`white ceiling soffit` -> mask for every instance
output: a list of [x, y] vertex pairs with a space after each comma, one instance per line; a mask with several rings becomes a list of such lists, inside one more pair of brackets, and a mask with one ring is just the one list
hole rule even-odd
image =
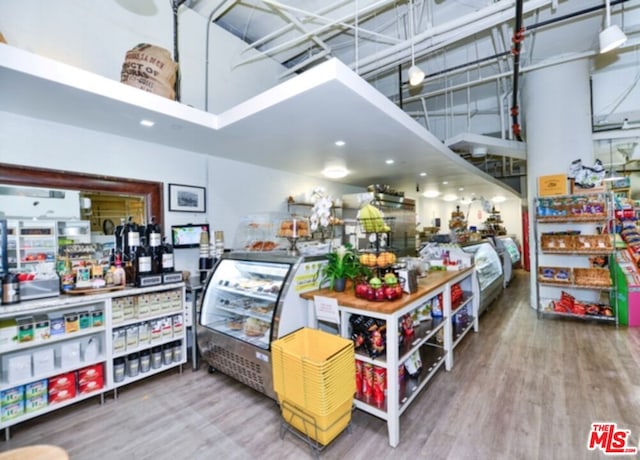
[[526, 143], [518, 141], [502, 139], [473, 133], [461, 133], [445, 141], [445, 145], [455, 152], [464, 152], [473, 154], [474, 149], [480, 148], [485, 150], [485, 153], [522, 160], [527, 160], [526, 149]]
[[[352, 173], [339, 182], [361, 186], [373, 183], [407, 183], [416, 186], [418, 171], [427, 171], [429, 180], [448, 181], [453, 188], [476, 184], [476, 193], [490, 196], [496, 194], [518, 195], [499, 181], [475, 168], [452, 151], [389, 100], [338, 60], [331, 60], [219, 115], [210, 114], [92, 73], [0, 43], [0, 110], [115, 135], [320, 178], [326, 162], [336, 159], [343, 161]], [[152, 129], [141, 127], [139, 122], [143, 117], [157, 122]], [[347, 144], [340, 149], [333, 144], [338, 139]], [[390, 156], [397, 161], [392, 165], [384, 164]]]

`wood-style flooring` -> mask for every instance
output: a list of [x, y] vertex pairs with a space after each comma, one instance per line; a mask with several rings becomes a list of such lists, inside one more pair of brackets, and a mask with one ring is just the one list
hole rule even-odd
[[[480, 318], [480, 333], [468, 335], [456, 350], [454, 368], [449, 372], [442, 370], [402, 416], [400, 444], [396, 449], [389, 447], [386, 422], [358, 410], [353, 412], [351, 433], [343, 432], [319, 456], [323, 459], [577, 459], [605, 458], [601, 452], [588, 451], [586, 444], [592, 422], [615, 422], [619, 428], [630, 430], [632, 444], [638, 447], [640, 432], [640, 330], [571, 320], [537, 319], [535, 311], [530, 308], [528, 274], [518, 270], [515, 280]], [[110, 395], [102, 407], [96, 398], [15, 426], [10, 441], [0, 441], [0, 451], [27, 445], [46, 443], [61, 446], [68, 451], [72, 460], [149, 459], [276, 459], [280, 460], [313, 458], [307, 445], [288, 433], [282, 440], [279, 434], [280, 412], [275, 402], [220, 373], [209, 374], [204, 363], [199, 371], [193, 373], [188, 365], [181, 375], [175, 370], [121, 389], [116, 400]]]

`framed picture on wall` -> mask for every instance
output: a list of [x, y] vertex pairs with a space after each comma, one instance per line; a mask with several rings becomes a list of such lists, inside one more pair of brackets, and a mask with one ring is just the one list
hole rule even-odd
[[169, 211], [202, 213], [206, 212], [206, 188], [202, 187], [178, 184], [168, 184], [169, 204]]

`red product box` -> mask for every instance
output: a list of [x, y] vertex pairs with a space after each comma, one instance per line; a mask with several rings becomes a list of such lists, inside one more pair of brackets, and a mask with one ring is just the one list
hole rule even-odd
[[103, 370], [103, 363], [99, 363], [94, 365], [83, 368], [78, 370], [78, 385], [81, 386], [87, 383], [93, 381], [98, 381], [103, 382], [104, 371]]
[[48, 387], [49, 399], [50, 404], [67, 400], [76, 397], [76, 376], [75, 372], [68, 372], [70, 373], [63, 374], [50, 378]]
[[98, 378], [93, 380], [89, 380], [81, 383], [79, 383], [79, 393], [84, 394], [99, 390], [104, 387], [104, 382], [102, 376]]

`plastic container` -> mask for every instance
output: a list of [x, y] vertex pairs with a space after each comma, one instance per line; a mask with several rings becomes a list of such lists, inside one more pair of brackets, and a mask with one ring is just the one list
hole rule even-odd
[[173, 354], [172, 352], [173, 358], [173, 362], [178, 362], [182, 361], [182, 345], [181, 341], [177, 341], [173, 342]]
[[163, 356], [162, 349], [160, 346], [156, 346], [152, 348], [151, 353], [151, 368], [153, 369], [157, 369], [161, 367], [162, 365], [162, 360]]
[[139, 372], [140, 362], [139, 353], [132, 353], [127, 356], [126, 366], [126, 370], [127, 376], [132, 377], [136, 377]]
[[121, 382], [124, 380], [125, 376], [125, 359], [123, 358], [116, 358], [114, 361], [114, 382]]
[[150, 370], [151, 362], [151, 354], [150, 350], [143, 350], [140, 354], [140, 372], [147, 372]]
[[173, 345], [172, 343], [168, 343], [163, 345], [162, 354], [163, 358], [162, 361], [164, 365], [170, 365], [173, 361]]

